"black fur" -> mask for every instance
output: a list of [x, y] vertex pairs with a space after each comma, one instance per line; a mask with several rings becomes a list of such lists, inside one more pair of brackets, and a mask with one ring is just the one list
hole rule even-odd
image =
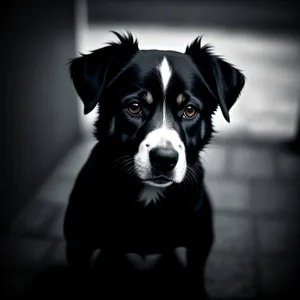
[[[173, 51], [139, 50], [138, 43], [129, 32], [127, 36], [116, 33], [120, 43], [110, 43], [105, 47], [71, 60], [70, 73], [76, 90], [84, 104], [84, 113], [88, 114], [99, 103], [99, 117], [95, 124], [95, 137], [99, 140], [76, 180], [65, 215], [64, 232], [67, 245], [67, 260], [71, 269], [80, 273], [89, 272], [91, 256], [94, 250], [101, 248], [106, 257], [112, 256], [110, 273], [115, 280], [122, 271], [130, 273], [122, 254], [133, 252], [142, 256], [155, 253], [162, 253], [164, 258], [156, 268], [155, 279], [162, 278], [161, 284], [166, 285], [165, 274], [182, 284], [189, 284], [187, 289], [205, 297], [204, 278], [205, 263], [213, 243], [213, 231], [212, 212], [209, 199], [203, 180], [204, 173], [197, 154], [209, 143], [213, 133], [212, 116], [219, 105], [225, 118], [229, 123], [229, 111], [237, 99], [245, 83], [245, 79], [241, 72], [225, 61], [213, 54], [209, 46], [201, 46], [201, 38], [198, 38], [187, 47], [185, 54]], [[156, 67], [165, 55], [174, 71], [168, 90], [166, 101], [170, 112], [169, 121], [180, 137], [185, 146], [188, 172], [182, 183], [174, 184], [166, 188], [164, 195], [158, 202], [145, 206], [137, 201], [139, 192], [143, 189], [144, 184], [133, 171], [134, 165], [133, 157], [143, 139], [160, 122], [162, 97]], [[183, 93], [200, 108], [196, 118], [187, 121], [182, 118], [184, 107], [176, 106], [174, 100], [179, 93]], [[175, 247], [186, 247], [188, 263], [185, 269], [176, 268], [176, 262], [171, 259]], [[139, 118], [133, 117], [125, 112], [126, 102], [132, 98], [140, 100], [143, 110], [143, 116]], [[153, 104], [148, 105], [142, 100], [148, 90], [153, 96]], [[151, 284], [140, 275], [134, 279], [144, 279], [138, 284]], [[203, 121], [206, 127], [204, 137], [200, 134]], [[113, 132], [110, 131], [112, 118], [115, 120]], [[163, 261], [172, 262], [166, 265]]]

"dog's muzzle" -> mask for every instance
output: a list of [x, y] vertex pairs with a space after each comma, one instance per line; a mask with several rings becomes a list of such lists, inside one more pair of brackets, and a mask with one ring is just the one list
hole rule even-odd
[[179, 136], [175, 130], [162, 128], [155, 130], [149, 133], [141, 143], [140, 143], [138, 151], [134, 158], [136, 171], [139, 178], [144, 182], [153, 186], [160, 187], [165, 187], [170, 185], [173, 183], [181, 183], [185, 175], [186, 167], [185, 147]]

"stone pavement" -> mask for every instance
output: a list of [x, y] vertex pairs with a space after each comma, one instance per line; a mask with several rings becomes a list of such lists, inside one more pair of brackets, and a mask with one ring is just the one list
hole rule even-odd
[[[206, 282], [211, 297], [228, 299], [239, 298], [255, 298], [259, 296], [277, 296], [284, 292], [295, 290], [300, 296], [300, 289], [297, 281], [299, 269], [300, 231], [299, 221], [300, 211], [300, 158], [290, 153], [281, 145], [274, 143], [221, 140], [216, 139], [201, 156], [206, 170], [206, 182], [212, 197], [215, 214], [215, 224], [216, 240], [208, 262]], [[13, 293], [21, 293], [41, 270], [56, 265], [65, 265], [64, 244], [62, 237], [62, 222], [68, 196], [78, 171], [87, 157], [94, 142], [89, 140], [80, 143], [74, 148], [24, 210], [20, 212], [6, 238], [1, 254], [7, 267], [5, 278]]]

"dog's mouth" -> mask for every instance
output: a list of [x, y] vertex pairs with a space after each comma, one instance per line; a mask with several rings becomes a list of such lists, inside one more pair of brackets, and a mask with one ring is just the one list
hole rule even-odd
[[145, 183], [153, 186], [160, 187], [166, 187], [172, 184], [173, 182], [173, 180], [165, 176], [156, 176], [158, 177], [153, 177], [143, 180]]

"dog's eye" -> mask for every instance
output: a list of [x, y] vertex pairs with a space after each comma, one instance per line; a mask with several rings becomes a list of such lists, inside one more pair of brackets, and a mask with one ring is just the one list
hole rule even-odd
[[189, 105], [185, 108], [183, 117], [187, 119], [191, 119], [195, 117], [197, 113], [197, 109], [193, 106], [191, 105]]
[[135, 116], [140, 115], [141, 115], [142, 111], [140, 106], [138, 102], [134, 102], [130, 104], [127, 109], [130, 114]]

